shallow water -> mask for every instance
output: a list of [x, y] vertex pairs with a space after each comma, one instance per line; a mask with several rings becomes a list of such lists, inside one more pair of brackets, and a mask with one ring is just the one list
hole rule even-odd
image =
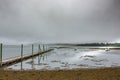
[[[2, 56], [2, 58], [3, 60], [8, 58], [12, 58], [17, 56], [21, 56], [21, 45], [3, 45]], [[28, 54], [32, 54], [32, 49], [32, 45], [24, 45], [23, 48], [23, 55]], [[38, 45], [34, 45], [34, 49], [33, 52], [36, 52], [34, 53], [38, 52]], [[41, 50], [43, 50], [43, 45], [39, 45], [41, 46]]]
[[85, 48], [87, 49], [79, 48], [62, 48], [58, 49], [54, 49], [53, 51], [46, 53], [42, 55], [40, 55], [31, 59], [29, 59], [20, 63], [16, 64], [13, 65], [6, 68], [5, 69], [23, 70], [33, 69], [38, 70], [44, 70], [48, 69], [51, 70], [56, 69], [54, 70], [59, 69], [73, 69], [88, 68], [92, 68], [109, 67], [113, 67], [120, 66], [120, 50], [112, 50], [108, 51], [102, 50], [96, 50]]

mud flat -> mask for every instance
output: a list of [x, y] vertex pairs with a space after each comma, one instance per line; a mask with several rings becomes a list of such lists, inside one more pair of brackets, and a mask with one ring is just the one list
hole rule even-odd
[[79, 69], [69, 70], [28, 70], [24, 71], [23, 69], [23, 71], [7, 70], [0, 69], [0, 80], [120, 80], [120, 67], [112, 68], [112, 67], [110, 68], [106, 68], [90, 69], [81, 69], [77, 70]]

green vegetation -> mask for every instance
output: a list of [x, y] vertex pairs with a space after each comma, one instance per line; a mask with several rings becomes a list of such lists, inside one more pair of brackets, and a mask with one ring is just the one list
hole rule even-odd
[[68, 44], [70, 43], [67, 43], [63, 44], [56, 44], [58, 45], [62, 45], [75, 46], [119, 46], [120, 48], [120, 43], [88, 43], [76, 44], [70, 44], [72, 43]]
[[76, 44], [76, 46], [120, 46], [120, 43], [86, 43], [84, 44]]

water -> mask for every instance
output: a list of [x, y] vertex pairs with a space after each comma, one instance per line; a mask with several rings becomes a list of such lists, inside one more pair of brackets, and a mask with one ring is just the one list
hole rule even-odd
[[[21, 56], [21, 45], [3, 45], [3, 49], [2, 56], [3, 54], [2, 59], [4, 60], [10, 58], [16, 57], [17, 56]], [[32, 54], [32, 45], [24, 45], [23, 48], [23, 52], [24, 56], [26, 54]], [[38, 45], [34, 45], [34, 50], [33, 51], [34, 53], [38, 52]], [[41, 50], [43, 50], [43, 45], [39, 45], [41, 46]]]
[[43, 54], [44, 55], [40, 55], [31, 59], [29, 59], [20, 63], [4, 68], [6, 69], [23, 70], [23, 69], [26, 70], [30, 69], [41, 70], [48, 70], [65, 69], [74, 69], [89, 68], [93, 68], [110, 67], [115, 67], [120, 66], [120, 50], [112, 50], [108, 51], [102, 50], [96, 50], [87, 48], [71, 47], [69, 48], [55, 48], [53, 51]]

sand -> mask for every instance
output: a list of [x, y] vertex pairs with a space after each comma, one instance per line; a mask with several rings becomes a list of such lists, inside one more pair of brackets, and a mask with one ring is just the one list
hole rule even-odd
[[18, 71], [6, 70], [0, 69], [0, 80], [120, 80], [120, 67], [116, 67], [118, 68], [110, 68], [94, 69], [83, 69], [79, 70], [81, 69], [77, 70], [42, 70], [44, 71], [38, 70], [34, 70]]

